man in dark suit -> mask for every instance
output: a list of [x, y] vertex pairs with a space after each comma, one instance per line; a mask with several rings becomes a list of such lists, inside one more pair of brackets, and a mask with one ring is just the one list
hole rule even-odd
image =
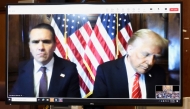
[[[106, 62], [98, 66], [95, 81], [93, 93], [93, 97], [96, 98], [144, 98], [142, 99], [149, 98], [155, 98], [155, 89], [156, 85], [165, 85], [166, 83], [166, 77], [165, 70], [161, 67], [155, 64], [156, 58], [160, 57], [162, 53], [163, 50], [167, 47], [168, 43], [168, 41], [160, 36], [156, 33], [148, 29], [141, 29], [134, 33], [132, 37], [129, 39], [127, 49], [127, 55], [126, 55], [121, 58], [112, 61]], [[137, 86], [138, 83], [138, 97], [135, 97], [135, 94], [137, 94], [137, 90], [132, 88]], [[135, 75], [139, 75], [138, 78], [138, 82], [136, 83], [134, 82], [136, 77]]]
[[[67, 60], [60, 58], [54, 54], [55, 48], [56, 48], [55, 33], [53, 28], [50, 24], [41, 23], [31, 29], [29, 37], [29, 45], [30, 51], [33, 57], [33, 58], [28, 61], [22, 63], [19, 68], [19, 75], [16, 82], [13, 87], [13, 88], [10, 93], [9, 96], [14, 96], [35, 97], [81, 97], [80, 93], [79, 80], [77, 69], [75, 64]], [[45, 68], [45, 71], [40, 69]]]

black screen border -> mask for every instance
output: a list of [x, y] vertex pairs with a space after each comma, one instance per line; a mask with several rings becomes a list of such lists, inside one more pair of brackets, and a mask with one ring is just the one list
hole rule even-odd
[[[181, 91], [180, 93], [181, 99], [180, 103], [156, 103], [152, 101], [156, 99], [145, 99], [141, 100], [135, 99], [137, 100], [129, 99], [124, 99], [118, 98], [120, 99], [109, 98], [109, 99], [83, 98], [76, 99], [74, 98], [70, 99], [66, 98], [64, 100], [63, 98], [64, 102], [10, 102], [8, 98], [7, 97], [5, 103], [9, 105], [27, 104], [32, 105], [30, 104], [41, 105], [60, 105], [64, 106], [71, 105], [76, 105], [95, 106], [182, 106], [183, 102], [183, 82], [182, 78], [183, 72], [181, 67], [180, 71], [181, 71], [180, 85]], [[11, 5], [74, 5], [72, 4], [80, 5], [81, 3], [66, 3], [62, 4], [56, 3], [23, 3], [21, 4], [7, 4], [6, 7], [6, 36], [8, 36], [8, 20], [7, 22], [8, 16], [8, 6]], [[183, 27], [183, 13], [182, 11], [183, 7], [182, 2], [139, 2], [141, 3], [135, 2], [122, 2], [120, 3], [131, 4], [155, 4], [160, 3], [158, 4], [176, 3], [181, 5], [180, 13], [181, 19], [181, 28]], [[9, 78], [7, 77], [8, 65], [8, 56], [7, 52], [8, 46], [7, 48], [8, 42], [7, 44], [8, 37], [6, 37], [6, 64], [5, 72], [6, 74], [6, 98], [8, 94], [7, 88], [8, 88], [7, 80]], [[181, 30], [181, 39], [180, 46], [181, 46], [180, 50], [181, 54], [180, 61], [180, 67], [183, 66], [182, 48], [183, 43], [182, 42], [183, 34], [182, 28]], [[86, 2], [81, 4], [85, 4], [96, 5], [97, 3], [90, 3]], [[105, 3], [99, 3], [98, 4], [102, 4], [104, 5]], [[106, 3], [107, 4], [115, 4], [113, 3]], [[152, 102], [154, 103], [151, 103]]]

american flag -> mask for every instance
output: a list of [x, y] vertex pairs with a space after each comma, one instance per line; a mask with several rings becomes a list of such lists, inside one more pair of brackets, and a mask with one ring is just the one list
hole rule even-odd
[[[88, 43], [88, 46], [86, 46], [84, 57], [84, 58], [91, 70], [91, 72], [93, 79], [95, 78], [96, 74], [96, 70], [98, 65], [103, 63], [104, 62], [116, 59], [116, 58], [124, 56], [126, 53], [126, 49], [128, 40], [129, 40], [132, 35], [132, 29], [128, 14], [100, 14], [97, 20], [97, 22], [94, 28], [94, 30], [92, 34]], [[118, 50], [118, 54], [117, 52]]]
[[118, 24], [119, 22], [118, 27], [118, 31], [119, 29], [118, 36], [118, 41], [117, 45], [118, 43], [119, 57], [120, 57], [126, 54], [127, 43], [131, 36], [132, 36], [133, 30], [132, 32], [132, 27], [130, 22], [129, 15], [127, 14], [119, 14], [118, 17]]
[[90, 23], [87, 18], [86, 15], [78, 14], [65, 14], [67, 15], [60, 14], [56, 14], [52, 16], [52, 20], [51, 24], [54, 28], [56, 36], [56, 42], [57, 44], [55, 52], [58, 56], [69, 60], [75, 63], [76, 63], [78, 72], [79, 73], [80, 83], [80, 90], [82, 97], [84, 97], [90, 93], [93, 89], [93, 85], [94, 79], [93, 81], [88, 71], [88, 70], [83, 62], [83, 60], [84, 52], [90, 36], [91, 36], [92, 30]]
[[[77, 64], [77, 67], [80, 79], [80, 89], [82, 97], [88, 97], [91, 93], [92, 95], [94, 80], [95, 82], [96, 70], [98, 65], [104, 62], [115, 59], [122, 56], [126, 54], [127, 41], [131, 37], [132, 33], [132, 30], [128, 14], [100, 14], [98, 17], [96, 24], [93, 30], [89, 22], [86, 15], [78, 14], [73, 15], [73, 14], [66, 15], [62, 15], [58, 14], [59, 15], [53, 15], [51, 25], [54, 27], [57, 38], [56, 40], [57, 44], [57, 47], [55, 53], [59, 56], [63, 58], [67, 58], [71, 61]], [[117, 55], [117, 51], [119, 51], [118, 57]], [[64, 34], [66, 34], [66, 39], [64, 35]]]

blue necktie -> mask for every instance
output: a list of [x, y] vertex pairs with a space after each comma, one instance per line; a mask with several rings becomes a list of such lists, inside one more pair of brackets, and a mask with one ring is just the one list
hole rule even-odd
[[46, 71], [46, 67], [42, 67], [41, 66], [40, 71], [42, 71], [43, 74], [42, 75], [40, 80], [39, 93], [39, 97], [47, 97], [47, 78]]

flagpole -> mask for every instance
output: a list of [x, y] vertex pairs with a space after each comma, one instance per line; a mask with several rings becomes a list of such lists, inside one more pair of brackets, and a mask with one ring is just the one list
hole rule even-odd
[[[66, 24], [66, 15], [65, 13], [65, 17], [64, 20], [65, 18], [64, 25], [64, 40], [65, 46], [67, 43], [67, 37]], [[65, 59], [68, 59], [68, 50], [67, 46], [64, 47], [66, 47], [66, 52]]]
[[117, 59], [119, 54], [118, 45], [118, 14], [117, 12], [116, 17], [117, 21], [116, 26], [117, 27], [116, 32], [116, 55], [115, 59]]
[[84, 58], [83, 61], [83, 62], [87, 69], [92, 79], [95, 81], [95, 77], [92, 70]]

